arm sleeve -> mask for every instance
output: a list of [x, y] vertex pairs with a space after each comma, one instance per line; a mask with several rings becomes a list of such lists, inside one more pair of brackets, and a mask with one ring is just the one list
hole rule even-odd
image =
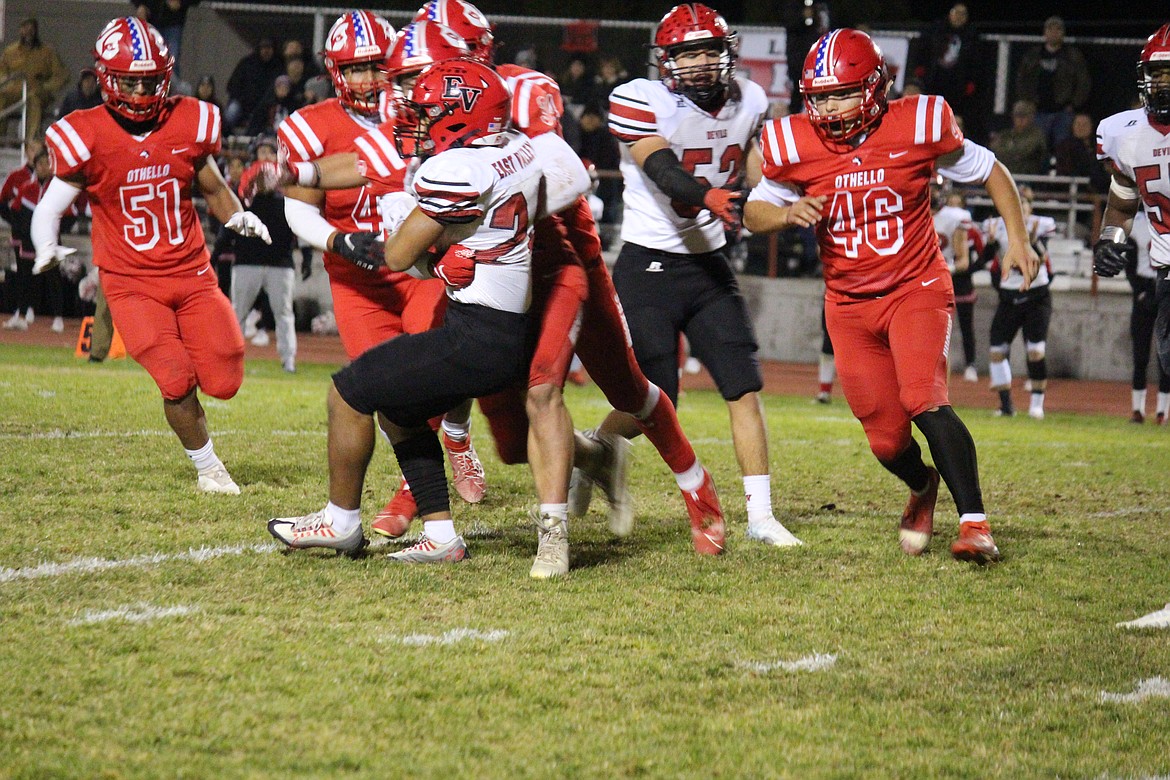
[[331, 251], [328, 245], [329, 238], [336, 229], [324, 218], [317, 207], [291, 197], [284, 197], [284, 211], [286, 219], [296, 236], [311, 246], [322, 251]]
[[964, 138], [962, 147], [963, 151], [961, 156], [951, 167], [937, 169], [939, 174], [953, 181], [964, 183], [985, 183], [990, 176], [996, 161], [995, 154], [988, 149]]
[[60, 223], [63, 215], [80, 193], [81, 189], [58, 178], [53, 178], [33, 213], [31, 228], [31, 237], [37, 254], [47, 251], [58, 242]]
[[667, 148], [653, 152], [645, 159], [642, 169], [667, 197], [689, 206], [702, 207], [704, 197], [710, 188], [685, 171], [672, 150]]

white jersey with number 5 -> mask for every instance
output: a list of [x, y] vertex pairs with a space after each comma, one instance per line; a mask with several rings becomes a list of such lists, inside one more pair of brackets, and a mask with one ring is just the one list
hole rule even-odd
[[1150, 252], [1153, 267], [1170, 266], [1170, 133], [1163, 133], [1151, 125], [1144, 109], [1134, 109], [1115, 114], [1101, 121], [1097, 131], [1097, 159], [1110, 161], [1125, 176], [1136, 182], [1144, 210], [1149, 222], [1151, 239]]
[[515, 133], [504, 147], [472, 147], [449, 149], [424, 161], [417, 171], [411, 185], [421, 212], [448, 227], [445, 236], [453, 240], [449, 251], [475, 261], [475, 275], [471, 284], [461, 289], [448, 288], [447, 293], [452, 300], [518, 313], [527, 311], [530, 297], [531, 242], [542, 176], [541, 166], [530, 139]]
[[737, 98], [730, 100], [714, 115], [700, 109], [686, 97], [670, 91], [663, 82], [640, 78], [616, 87], [610, 95], [609, 131], [624, 142], [620, 166], [624, 181], [624, 215], [621, 234], [623, 241], [659, 250], [685, 254], [697, 254], [715, 250], [726, 244], [722, 222], [708, 210], [671, 202], [633, 160], [627, 146], [647, 137], [659, 136], [666, 139], [685, 170], [715, 188], [737, 179], [750, 143], [756, 135], [769, 107], [763, 88], [748, 80], [737, 76]]

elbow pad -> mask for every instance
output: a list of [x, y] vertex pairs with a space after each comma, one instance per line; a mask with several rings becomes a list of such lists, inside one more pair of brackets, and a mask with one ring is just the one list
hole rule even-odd
[[704, 198], [710, 187], [700, 182], [684, 170], [679, 160], [670, 149], [662, 149], [652, 153], [645, 159], [642, 169], [666, 196], [685, 205], [701, 208], [705, 208]]

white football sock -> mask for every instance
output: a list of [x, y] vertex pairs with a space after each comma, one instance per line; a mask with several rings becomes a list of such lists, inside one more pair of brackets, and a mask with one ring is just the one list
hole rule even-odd
[[687, 471], [673, 474], [680, 490], [688, 492], [697, 490], [701, 487], [704, 477], [704, 469], [697, 458], [695, 462]]
[[545, 504], [543, 503], [539, 505], [539, 511], [542, 515], [546, 515], [563, 522], [567, 522], [568, 503]]
[[213, 444], [211, 439], [209, 438], [208, 442], [202, 447], [196, 450], [183, 449], [187, 455], [192, 461], [199, 473], [205, 473], [212, 470], [218, 466], [223, 465], [215, 453]]
[[1045, 392], [1041, 391], [1033, 391], [1031, 394], [1030, 407], [1030, 411], [1034, 412], [1038, 411], [1043, 412]]
[[1144, 413], [1146, 405], [1147, 390], [1143, 389], [1139, 390], [1135, 389], [1131, 391], [1132, 401], [1132, 410]]
[[971, 522], [986, 522], [986, 514], [982, 513], [967, 513], [960, 516], [960, 524]]
[[361, 525], [360, 513], [360, 509], [347, 510], [340, 507], [329, 501], [325, 509], [326, 519], [328, 519], [334, 531], [343, 536], [352, 531], [354, 527]]
[[437, 544], [445, 544], [454, 540], [457, 535], [451, 518], [436, 520], [429, 520], [424, 522], [424, 533], [426, 537]]
[[443, 432], [451, 439], [460, 442], [464, 441], [468, 438], [471, 424], [470, 418], [464, 423], [460, 424], [450, 422], [445, 416], [441, 424]]
[[752, 475], [743, 477], [743, 481], [749, 524], [754, 521], [763, 521], [772, 515], [770, 480], [770, 473], [761, 475]]
[[1158, 392], [1156, 411], [1165, 414], [1170, 410], [1170, 393]]

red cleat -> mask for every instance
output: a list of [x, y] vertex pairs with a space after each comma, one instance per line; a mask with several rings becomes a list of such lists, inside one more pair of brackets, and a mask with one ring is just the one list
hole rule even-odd
[[989, 526], [985, 521], [961, 523], [959, 537], [952, 546], [952, 554], [955, 559], [963, 561], [969, 561], [980, 564], [995, 562], [1000, 560], [1000, 553], [991, 535]]
[[938, 471], [932, 467], [928, 467], [928, 486], [921, 496], [911, 493], [901, 519], [899, 534], [901, 548], [908, 555], [917, 556], [922, 554], [930, 542], [933, 532], [933, 518], [940, 479]]
[[451, 439], [444, 431], [442, 441], [452, 468], [453, 482], [456, 491], [465, 502], [473, 504], [481, 502], [486, 492], [486, 482], [484, 470], [470, 437], [461, 442]]
[[682, 491], [691, 525], [693, 542], [696, 553], [703, 555], [718, 555], [725, 551], [725, 524], [719, 500], [710, 473], [703, 469], [703, 482], [696, 491]]
[[409, 529], [413, 519], [417, 513], [417, 507], [408, 483], [403, 479], [397, 492], [387, 505], [377, 514], [371, 528], [372, 532], [386, 537], [395, 539], [404, 535]]

